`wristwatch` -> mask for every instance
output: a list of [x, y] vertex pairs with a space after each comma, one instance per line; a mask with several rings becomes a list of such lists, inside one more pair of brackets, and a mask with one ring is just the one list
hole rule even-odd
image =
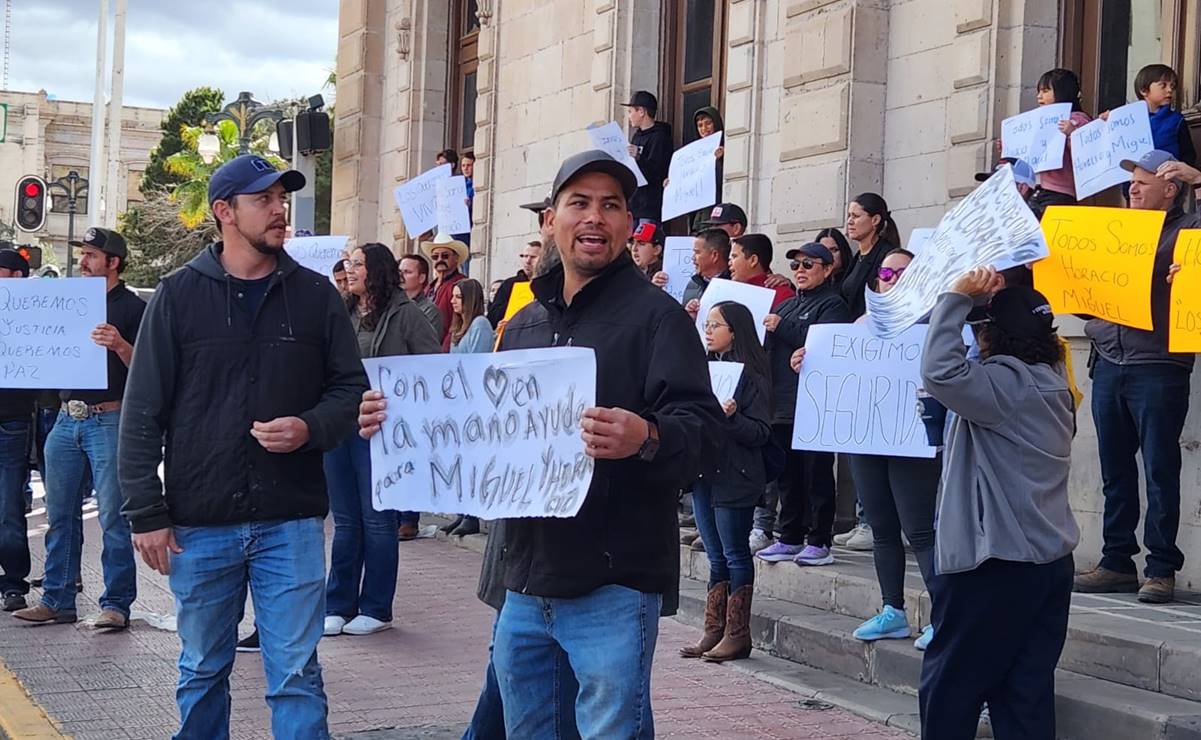
[[638, 459], [647, 462], [653, 461], [659, 449], [660, 442], [659, 433], [657, 426], [654, 422], [648, 421], [648, 437], [643, 443], [638, 452]]

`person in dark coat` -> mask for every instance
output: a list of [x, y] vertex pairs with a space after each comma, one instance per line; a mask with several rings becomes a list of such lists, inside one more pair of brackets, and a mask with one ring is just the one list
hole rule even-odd
[[628, 205], [636, 221], [640, 219], [661, 220], [663, 192], [674, 150], [671, 124], [655, 120], [658, 110], [657, 98], [649, 91], [636, 91], [624, 107], [628, 108], [627, 120], [634, 130], [629, 148], [630, 154], [634, 158], [647, 182], [632, 195]]

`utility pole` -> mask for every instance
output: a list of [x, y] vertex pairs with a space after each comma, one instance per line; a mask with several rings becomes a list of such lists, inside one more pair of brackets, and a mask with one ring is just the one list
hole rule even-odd
[[87, 212], [90, 219], [100, 217], [106, 167], [104, 153], [105, 102], [104, 97], [104, 80], [106, 67], [108, 0], [99, 0], [94, 97], [92, 109], [91, 150], [89, 169], [90, 184], [88, 191]]
[[123, 116], [123, 94], [126, 12], [127, 0], [115, 0], [111, 92], [109, 105], [107, 175], [103, 180], [105, 193], [103, 193], [104, 213], [91, 216], [94, 222], [102, 223], [107, 229], [116, 227], [118, 205], [120, 201], [119, 187], [122, 163], [121, 150], [121, 136]]

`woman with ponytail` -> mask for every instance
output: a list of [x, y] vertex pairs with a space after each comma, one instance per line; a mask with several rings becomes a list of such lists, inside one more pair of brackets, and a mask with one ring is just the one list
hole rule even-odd
[[866, 312], [865, 288], [876, 289], [876, 281], [882, 261], [888, 253], [900, 247], [900, 239], [897, 227], [891, 216], [886, 201], [877, 193], [863, 193], [850, 202], [847, 213], [847, 235], [857, 246], [842, 283], [842, 295], [850, 309], [852, 319], [857, 319]]

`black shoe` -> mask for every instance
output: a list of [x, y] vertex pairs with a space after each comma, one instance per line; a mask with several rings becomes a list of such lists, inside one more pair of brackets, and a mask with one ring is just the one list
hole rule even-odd
[[459, 515], [455, 520], [439, 528], [441, 532], [449, 534], [463, 523], [465, 518], [463, 515]]
[[247, 653], [260, 652], [259, 634], [256, 628], [251, 634], [237, 643], [236, 650], [238, 652]]
[[3, 595], [3, 600], [1, 609], [5, 612], [14, 612], [27, 607], [27, 603], [24, 595], [18, 592], [10, 592]]
[[464, 516], [461, 523], [449, 533], [452, 536], [462, 536], [478, 534], [480, 531], [479, 521], [477, 517], [471, 516]]

